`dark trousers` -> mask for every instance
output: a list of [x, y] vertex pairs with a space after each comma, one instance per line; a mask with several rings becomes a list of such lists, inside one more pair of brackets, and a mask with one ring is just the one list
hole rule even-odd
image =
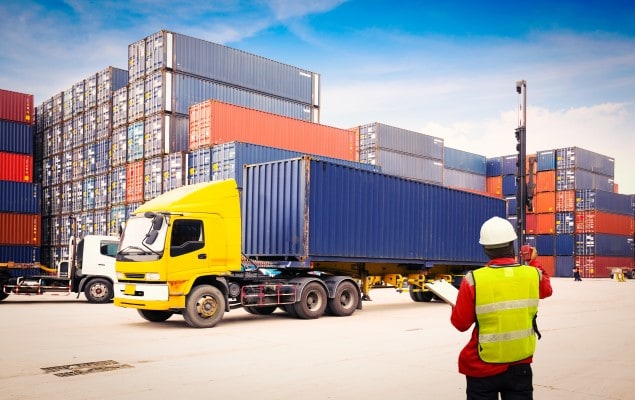
[[532, 371], [530, 364], [520, 364], [511, 366], [503, 373], [491, 377], [477, 378], [467, 376], [467, 387], [466, 392], [467, 396], [467, 400], [498, 400], [499, 392], [502, 400], [533, 400]]

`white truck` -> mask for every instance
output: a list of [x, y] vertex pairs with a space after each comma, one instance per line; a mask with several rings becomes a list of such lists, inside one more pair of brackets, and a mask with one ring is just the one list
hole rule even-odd
[[4, 300], [10, 295], [70, 294], [77, 293], [77, 298], [83, 291], [89, 303], [105, 303], [113, 300], [113, 285], [116, 281], [115, 266], [115, 258], [119, 244], [119, 238], [114, 236], [88, 235], [76, 242], [72, 237], [69, 244], [69, 257], [57, 263], [56, 274], [23, 276], [13, 277], [9, 272], [9, 268], [0, 268], [0, 283], [2, 287], [0, 294], [0, 300]]

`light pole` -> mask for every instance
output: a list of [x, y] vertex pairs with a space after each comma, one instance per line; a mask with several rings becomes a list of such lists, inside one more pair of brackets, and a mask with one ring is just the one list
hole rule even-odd
[[517, 253], [519, 257], [521, 253], [521, 248], [524, 244], [525, 240], [526, 222], [526, 207], [528, 203], [526, 180], [526, 170], [525, 166], [526, 158], [526, 125], [527, 109], [526, 105], [527, 95], [527, 84], [525, 80], [516, 81], [516, 90], [519, 96], [519, 104], [521, 101], [520, 97], [522, 94], [522, 102], [519, 106], [522, 110], [522, 118], [520, 118], [518, 126], [515, 131], [517, 143], [516, 148], [518, 153], [516, 181], [517, 185], [517, 223], [518, 249]]

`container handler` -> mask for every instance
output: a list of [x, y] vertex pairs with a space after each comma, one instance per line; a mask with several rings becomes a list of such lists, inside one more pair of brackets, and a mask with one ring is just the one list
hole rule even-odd
[[185, 186], [163, 194], [137, 208], [126, 222], [116, 260], [115, 306], [136, 309], [145, 320], [162, 323], [174, 314], [181, 314], [188, 325], [198, 328], [213, 328], [230, 309], [241, 307], [253, 314], [270, 314], [279, 308], [291, 315], [303, 319], [317, 318], [323, 315], [348, 316], [361, 307], [361, 298], [368, 298], [371, 287], [380, 284], [408, 292], [415, 302], [431, 301], [434, 295], [424, 286], [427, 281], [445, 279], [457, 286], [467, 270], [483, 265], [486, 261], [477, 239], [481, 224], [493, 215], [504, 216], [506, 204], [500, 199], [306, 157], [246, 166], [243, 177], [244, 186], [240, 194], [234, 179]]

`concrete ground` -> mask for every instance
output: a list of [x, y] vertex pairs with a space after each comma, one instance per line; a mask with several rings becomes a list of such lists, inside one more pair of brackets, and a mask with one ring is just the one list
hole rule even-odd
[[[278, 311], [269, 316], [255, 316], [238, 309], [227, 313], [219, 325], [211, 329], [189, 328], [178, 314], [164, 323], [150, 323], [140, 318], [135, 310], [118, 308], [111, 304], [89, 305], [82, 296], [12, 296], [0, 303], [0, 399], [124, 400], [163, 399], [350, 399], [465, 399], [465, 378], [457, 372], [456, 362], [459, 351], [468, 340], [469, 332], [459, 333], [449, 323], [450, 307], [442, 302], [417, 303], [391, 289], [377, 289], [370, 293], [373, 299], [351, 317], [339, 318], [326, 316], [316, 320], [295, 320]], [[634, 399], [633, 370], [635, 366], [635, 317], [635, 281], [618, 282], [607, 279], [586, 279], [579, 283], [567, 278], [552, 278], [554, 295], [540, 303], [539, 324], [543, 336], [533, 360], [535, 399], [563, 400]]]

